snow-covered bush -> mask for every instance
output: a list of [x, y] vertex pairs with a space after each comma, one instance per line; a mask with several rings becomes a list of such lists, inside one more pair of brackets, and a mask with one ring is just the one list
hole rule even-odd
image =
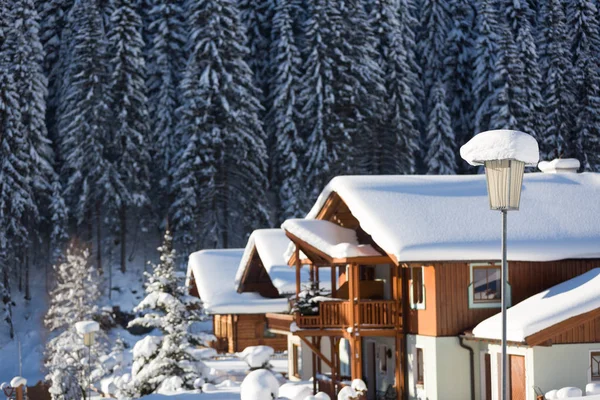
[[158, 248], [160, 254], [160, 262], [154, 266], [151, 274], [147, 274], [146, 296], [134, 310], [143, 314], [130, 322], [129, 326], [140, 326], [159, 329], [163, 336], [148, 336], [136, 343], [133, 350], [133, 362], [130, 381], [121, 388], [123, 396], [136, 397], [157, 391], [166, 392], [195, 388], [195, 382], [206, 375], [207, 369], [201, 359], [201, 355], [195, 347], [204, 344], [213, 337], [193, 329], [193, 324], [202, 318], [198, 299], [188, 295], [183, 283], [183, 276], [176, 271], [175, 262], [175, 251], [172, 247], [172, 237], [166, 231], [162, 247]]
[[67, 251], [63, 261], [53, 267], [56, 275], [56, 287], [50, 292], [50, 306], [45, 318], [45, 323], [50, 331], [57, 333], [55, 337], [48, 341], [46, 345], [46, 367], [50, 373], [46, 376], [52, 383], [51, 395], [54, 400], [73, 399], [80, 398], [82, 391], [88, 385], [99, 381], [106, 372], [101, 361], [105, 356], [106, 335], [102, 331], [96, 332], [96, 342], [90, 349], [83, 344], [83, 337], [75, 330], [75, 324], [80, 321], [89, 320], [94, 317], [97, 311], [96, 303], [100, 295], [98, 278], [96, 272], [96, 268], [89, 263], [90, 250], [77, 248], [74, 244]]
[[274, 353], [274, 348], [267, 346], [261, 345], [259, 346], [251, 346], [247, 347], [241, 352], [236, 353], [236, 356], [247, 363], [251, 370], [258, 369], [272, 369], [269, 361], [271, 357]]
[[343, 388], [339, 391], [337, 399], [340, 400], [357, 400], [367, 393], [367, 387], [364, 381], [360, 379], [354, 379], [349, 387], [347, 386]]
[[306, 400], [304, 399], [312, 395], [312, 385], [308, 385], [304, 383], [289, 382], [280, 386], [279, 391], [279, 397], [291, 400]]
[[277, 399], [279, 395], [279, 383], [276, 377], [269, 370], [259, 369], [249, 373], [243, 381], [241, 387], [241, 400], [270, 400]]

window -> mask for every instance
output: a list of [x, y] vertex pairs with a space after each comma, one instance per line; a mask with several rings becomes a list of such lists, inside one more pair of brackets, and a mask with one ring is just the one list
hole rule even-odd
[[410, 269], [410, 303], [412, 309], [425, 309], [425, 297], [424, 274], [424, 267], [414, 267]]
[[[471, 265], [471, 281], [468, 289], [469, 293], [469, 304], [470, 308], [493, 308], [501, 306], [501, 265], [497, 263], [475, 263]], [[507, 294], [509, 299], [507, 305], [510, 306], [510, 285], [506, 285], [508, 286]]]
[[419, 385], [424, 385], [424, 364], [423, 349], [421, 348], [416, 348], [416, 384]]
[[265, 327], [263, 334], [263, 337], [266, 338], [275, 338], [276, 336], [276, 334], [271, 331], [268, 327]]
[[592, 351], [591, 353], [590, 351], [591, 373], [591, 380], [594, 381], [600, 381], [600, 351]]
[[302, 366], [302, 359], [300, 355], [300, 346], [295, 344], [292, 344], [292, 375], [297, 378], [300, 378], [300, 373]]

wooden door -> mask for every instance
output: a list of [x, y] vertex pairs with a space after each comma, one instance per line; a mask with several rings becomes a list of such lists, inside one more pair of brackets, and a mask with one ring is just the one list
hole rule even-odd
[[526, 389], [525, 366], [525, 357], [516, 355], [509, 355], [510, 395], [510, 400], [526, 400]]

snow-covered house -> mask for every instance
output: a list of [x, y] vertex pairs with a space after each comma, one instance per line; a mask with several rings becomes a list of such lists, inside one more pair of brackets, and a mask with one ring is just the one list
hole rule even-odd
[[[497, 399], [497, 392], [488, 393], [478, 377], [490, 375], [478, 369], [487, 367], [485, 362], [472, 362], [472, 354], [482, 351], [495, 353], [494, 337], [485, 342], [466, 340], [465, 333], [499, 312], [498, 278], [500, 251], [500, 215], [489, 210], [485, 175], [469, 176], [344, 176], [334, 178], [323, 191], [305, 220], [287, 220], [282, 226], [293, 243], [287, 263], [297, 269], [331, 267], [332, 297], [320, 302], [317, 315], [296, 314], [291, 322], [269, 316], [269, 326], [291, 325], [291, 330], [318, 356], [320, 365], [331, 367], [330, 377], [318, 379], [324, 387], [336, 389], [345, 377], [365, 379], [369, 389], [368, 400], [396, 393], [397, 398], [458, 399]], [[600, 174], [572, 172], [568, 169], [549, 173], [527, 173], [524, 178], [520, 212], [509, 213], [508, 245], [510, 301], [515, 304], [600, 266]], [[534, 353], [561, 354], [563, 344], [550, 345], [550, 338], [542, 343], [532, 343]], [[535, 399], [535, 391], [524, 377], [526, 390], [523, 399]], [[573, 373], [588, 377], [592, 360], [588, 357], [582, 370]], [[571, 337], [574, 344], [586, 340], [596, 344], [596, 336]], [[331, 343], [329, 352], [322, 351], [318, 341]], [[522, 384], [515, 376], [511, 383], [515, 389]], [[493, 379], [497, 365], [488, 363]], [[559, 374], [549, 368], [548, 374]]]
[[215, 335], [218, 341], [214, 344], [217, 350], [231, 353], [244, 350], [247, 346], [268, 345], [279, 351], [287, 350], [287, 340], [286, 336], [274, 334], [267, 328], [265, 314], [272, 312], [289, 313], [289, 303], [287, 298], [275, 295], [271, 296], [264, 296], [256, 291], [239, 292], [235, 282], [236, 275], [244, 253], [244, 249], [222, 249], [220, 250], [204, 250], [193, 253], [189, 256], [187, 277], [190, 290], [192, 295], [199, 296], [207, 314], [212, 315]]

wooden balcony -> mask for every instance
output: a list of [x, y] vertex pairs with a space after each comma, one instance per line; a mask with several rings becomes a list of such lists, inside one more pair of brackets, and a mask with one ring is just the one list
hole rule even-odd
[[[318, 315], [297, 315], [296, 322], [299, 328], [304, 329], [316, 329], [339, 328], [343, 329], [351, 326], [352, 310], [350, 301], [327, 301], [319, 303], [319, 311]], [[361, 300], [357, 305], [358, 311], [356, 323], [359, 323], [359, 328], [393, 328], [401, 325], [401, 315], [394, 300]]]

